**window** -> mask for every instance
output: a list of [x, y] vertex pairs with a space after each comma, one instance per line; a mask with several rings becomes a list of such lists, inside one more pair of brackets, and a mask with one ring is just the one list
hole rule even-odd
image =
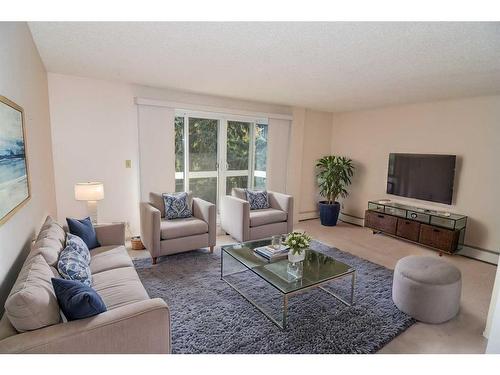
[[178, 111], [175, 120], [175, 167], [176, 191], [192, 191], [193, 195], [216, 204], [219, 197], [225, 194], [230, 194], [234, 187], [247, 188], [265, 189], [266, 183], [268, 125], [263, 120], [257, 121], [244, 118], [224, 118], [209, 114], [189, 113]]
[[185, 161], [184, 144], [184, 117], [175, 117], [175, 191], [178, 192], [184, 191], [184, 165]]

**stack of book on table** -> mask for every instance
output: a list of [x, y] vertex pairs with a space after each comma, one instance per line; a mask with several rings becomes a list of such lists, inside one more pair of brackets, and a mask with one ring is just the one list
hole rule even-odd
[[289, 248], [290, 247], [283, 245], [278, 249], [276, 247], [276, 249], [270, 246], [264, 246], [255, 248], [254, 251], [256, 254], [264, 258], [269, 261], [287, 257]]

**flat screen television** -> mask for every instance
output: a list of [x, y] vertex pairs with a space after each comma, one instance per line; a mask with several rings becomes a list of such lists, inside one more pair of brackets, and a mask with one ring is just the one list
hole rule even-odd
[[456, 157], [456, 155], [418, 154], [390, 153], [389, 158], [387, 185], [387, 193], [400, 196], [447, 204], [452, 204]]

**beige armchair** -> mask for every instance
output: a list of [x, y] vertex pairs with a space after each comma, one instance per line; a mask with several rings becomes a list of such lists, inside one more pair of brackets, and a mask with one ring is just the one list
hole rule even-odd
[[192, 198], [192, 208], [193, 216], [189, 218], [184, 218], [169, 220], [165, 220], [165, 212], [163, 198], [161, 193], [150, 193], [150, 202], [140, 202], [140, 221], [141, 239], [144, 245], [151, 255], [154, 265], [159, 256], [168, 255], [187, 251], [205, 247], [209, 247], [212, 253], [216, 242], [216, 208], [214, 204], [205, 201], [199, 198]]
[[246, 198], [246, 194], [244, 189], [234, 188], [231, 196], [222, 197], [220, 211], [221, 226], [222, 230], [229, 234], [238, 241], [247, 241], [261, 239], [275, 235], [288, 233], [293, 230], [293, 197], [288, 195], [268, 191], [268, 196], [270, 205], [269, 209], [250, 210], [250, 205]]

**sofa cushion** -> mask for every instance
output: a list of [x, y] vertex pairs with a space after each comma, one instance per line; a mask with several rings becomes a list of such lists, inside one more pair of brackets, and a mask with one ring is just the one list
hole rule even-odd
[[55, 221], [48, 215], [46, 219], [42, 226], [36, 240], [43, 238], [50, 238], [58, 240], [63, 248], [65, 246], [66, 236], [65, 230]]
[[90, 217], [82, 219], [78, 219], [66, 218], [67, 224], [68, 224], [69, 232], [80, 237], [84, 241], [88, 248], [90, 250], [100, 246], [99, 242], [98, 242], [96, 233], [92, 223]]
[[188, 218], [183, 218], [171, 220], [162, 220], [160, 224], [161, 240], [184, 237], [201, 234], [208, 233], [208, 224], [204, 221], [195, 217], [190, 217]]
[[64, 247], [60, 245], [59, 241], [54, 239], [47, 238], [43, 238], [36, 241], [33, 245], [32, 250], [27, 258], [33, 257], [37, 255], [42, 255], [48, 264], [52, 266], [56, 266], [60, 253]]
[[63, 228], [58, 224], [48, 215], [39, 233], [28, 258], [41, 254], [50, 266], [56, 266], [60, 252], [65, 248], [66, 234]]
[[68, 321], [87, 318], [101, 313], [106, 311], [106, 307], [100, 296], [92, 288], [77, 281], [71, 280], [52, 278], [52, 282], [59, 305], [61, 309]]
[[250, 210], [250, 227], [255, 227], [259, 226], [278, 222], [282, 222], [287, 220], [287, 213], [283, 211], [271, 208], [266, 209], [254, 210]]
[[57, 264], [57, 268], [60, 275], [65, 279], [70, 280], [74, 280], [79, 281], [88, 286], [92, 286], [92, 278], [91, 274], [90, 267], [86, 260], [80, 253], [70, 246], [67, 246], [61, 253]]
[[92, 275], [94, 275], [97, 273], [105, 271], [112, 269], [124, 267], [133, 267], [133, 263], [124, 246], [104, 246], [93, 250], [91, 255], [90, 268]]
[[59, 323], [61, 319], [57, 300], [52, 285], [51, 280], [53, 276], [53, 272], [41, 254], [32, 257], [25, 262], [11, 291], [5, 303], [5, 312], [11, 323], [17, 331], [21, 332], [28, 331]]
[[149, 297], [140, 280], [137, 273], [133, 267], [124, 267], [101, 272], [93, 275], [93, 287], [102, 298], [108, 310], [132, 303], [149, 299]]

